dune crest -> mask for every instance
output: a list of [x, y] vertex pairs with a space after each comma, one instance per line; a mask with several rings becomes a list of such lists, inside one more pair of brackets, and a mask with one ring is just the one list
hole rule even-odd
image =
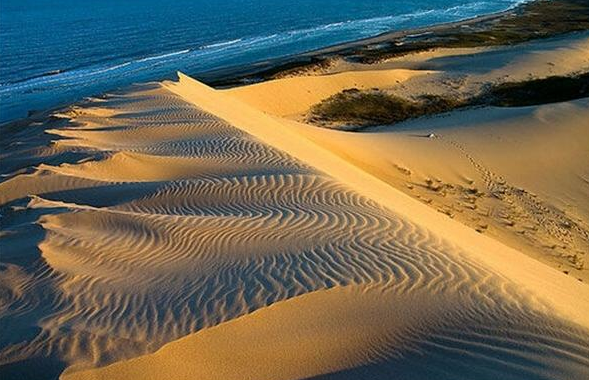
[[[270, 145], [278, 148], [340, 181], [359, 193], [367, 197], [404, 218], [426, 226], [440, 236], [460, 236], [453, 241], [482, 262], [511, 279], [520, 283], [534, 292], [545, 295], [547, 299], [555, 302], [554, 306], [557, 310], [578, 323], [589, 326], [589, 317], [573, 306], [579, 299], [589, 307], [589, 295], [583, 284], [554, 271], [523, 255], [519, 252], [454, 221], [409, 197], [380, 179], [365, 171], [323, 146], [306, 137], [297, 128], [311, 128], [297, 124], [294, 129], [292, 122], [267, 115], [243, 103], [233, 101], [222, 94], [180, 73], [178, 84], [168, 83], [167, 87], [184, 98], [258, 138]], [[517, 260], [518, 264], [505, 268], [505, 260]], [[535, 268], [533, 275], [527, 268], [531, 266]], [[486, 252], [494, 252], [492, 256]]]
[[1, 315], [0, 361], [3, 378], [121, 379], [126, 378], [229, 378], [367, 378], [396, 374], [402, 378], [497, 378], [574, 378], [586, 374], [589, 342], [589, 291], [581, 284], [428, 208], [301, 134], [295, 127], [181, 75], [179, 83], [151, 84], [65, 110], [57, 118], [12, 131], [12, 144], [3, 158], [2, 203], [2, 248]]
[[[231, 96], [257, 109], [274, 115], [285, 116], [292, 116], [305, 112], [313, 105], [330, 96], [347, 89], [355, 89], [368, 90], [378, 87], [398, 87], [411, 78], [419, 76], [426, 76], [434, 71], [395, 69], [390, 70], [370, 70], [338, 72], [332, 74], [311, 76], [292, 77], [264, 82], [247, 86], [238, 87], [223, 91]], [[292, 90], [287, 93], [280, 90], [286, 85]], [[277, 98], [273, 95], [278, 91], [283, 95]]]
[[[589, 283], [589, 211], [587, 207], [589, 196], [589, 153], [586, 148], [589, 143], [589, 104], [582, 99], [560, 103], [516, 108], [486, 107], [421, 118], [389, 126], [373, 127], [355, 134], [303, 124], [309, 115], [309, 107], [296, 115], [284, 115], [279, 112], [270, 112], [282, 98], [296, 92], [313, 78], [319, 83], [337, 75], [361, 74], [366, 70], [375, 75], [380, 71], [385, 77], [396, 71], [408, 70], [417, 73], [396, 86], [384, 81], [377, 87], [378, 91], [413, 100], [425, 95], [435, 94], [451, 102], [485, 98], [487, 89], [499, 84], [547, 77], [575, 75], [589, 70], [589, 35], [587, 31], [550, 38], [535, 40], [511, 46], [436, 49], [390, 58], [374, 64], [365, 64], [342, 60], [332, 65], [321, 75], [274, 80], [267, 85], [272, 94], [261, 109], [272, 114], [317, 144], [415, 199], [479, 232], [490, 236], [582, 282]], [[248, 104], [258, 108], [257, 100], [267, 94], [263, 83], [226, 90], [228, 94], [249, 95], [237, 97]], [[345, 129], [358, 129], [353, 125], [341, 125]], [[305, 102], [300, 102], [300, 108], [306, 107]]]

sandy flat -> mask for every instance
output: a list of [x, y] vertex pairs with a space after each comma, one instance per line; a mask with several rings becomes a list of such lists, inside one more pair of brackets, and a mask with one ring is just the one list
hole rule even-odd
[[[418, 198], [440, 184], [461, 184], [472, 197], [469, 184], [488, 194], [487, 185], [505, 195], [515, 188], [512, 203], [540, 199], [565, 217], [582, 240], [586, 210], [577, 198], [586, 194], [573, 175], [585, 177], [582, 152], [587, 102], [581, 101], [479, 115], [480, 109], [436, 119], [400, 131], [384, 128], [365, 135], [321, 130], [277, 115], [256, 105], [266, 98], [253, 96], [262, 85], [237, 94], [210, 88], [182, 74], [177, 82], [145, 85], [72, 106], [41, 122], [36, 121], [3, 134], [0, 194], [2, 269], [0, 280], [0, 369], [3, 379], [425, 379], [575, 379], [589, 375], [589, 286], [542, 262], [506, 238], [510, 232], [479, 233], [466, 222], [442, 213]], [[333, 92], [362, 77], [370, 87], [378, 72], [320, 79]], [[384, 73], [392, 85], [417, 79], [420, 73], [395, 69]], [[498, 154], [503, 140], [527, 158], [518, 165]], [[546, 160], [534, 149], [545, 137], [560, 147]], [[423, 131], [435, 130], [439, 138], [423, 139]], [[538, 163], [534, 173], [523, 169], [529, 160]], [[302, 95], [298, 110], [315, 100]], [[416, 187], [424, 182], [417, 195], [408, 190], [407, 183]], [[529, 129], [535, 130], [535, 140], [523, 139]], [[542, 174], [564, 167], [554, 178]], [[272, 83], [280, 97], [281, 80]], [[485, 134], [471, 132], [480, 126]], [[453, 165], [439, 165], [441, 158]]]

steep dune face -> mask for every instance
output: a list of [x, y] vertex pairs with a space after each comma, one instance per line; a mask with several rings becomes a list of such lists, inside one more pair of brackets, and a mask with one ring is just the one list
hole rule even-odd
[[[487, 108], [460, 111], [427, 119], [422, 119], [391, 126], [383, 126], [366, 133], [348, 133], [293, 124], [301, 133], [381, 179], [442, 213], [452, 217], [483, 234], [491, 236], [584, 282], [589, 282], [589, 271], [586, 263], [589, 252], [589, 165], [589, 102], [583, 99], [571, 102], [513, 109]], [[437, 137], [427, 138], [432, 133]]]
[[[92, 101], [61, 113], [72, 120], [49, 120], [46, 125], [32, 125], [13, 132], [2, 158], [2, 273], [0, 284], [0, 359], [2, 378], [128, 379], [133, 378], [173, 379], [425, 378], [492, 378], [566, 379], [586, 376], [589, 368], [589, 291], [565, 276], [517, 255], [510, 262], [485, 239], [441, 233], [435, 216], [428, 225], [429, 209], [394, 192], [382, 204], [355, 189], [350, 164], [340, 168], [299, 160], [293, 152], [312, 160], [326, 153], [291, 129], [285, 129], [284, 144], [292, 144], [291, 154], [245, 132], [261, 133], [276, 126], [260, 115], [250, 121], [261, 129], [238, 128], [175, 94], [195, 86], [185, 80], [179, 84], [154, 85]], [[229, 101], [219, 106], [247, 118], [249, 110]], [[201, 93], [212, 105], [226, 95], [207, 90]], [[485, 262], [473, 248], [477, 243], [490, 258]], [[539, 291], [550, 281], [560, 282], [546, 291]], [[517, 263], [528, 267], [499, 270]], [[338, 164], [338, 155], [325, 157]], [[350, 183], [333, 178], [331, 171]], [[415, 219], [404, 216], [415, 210]]]

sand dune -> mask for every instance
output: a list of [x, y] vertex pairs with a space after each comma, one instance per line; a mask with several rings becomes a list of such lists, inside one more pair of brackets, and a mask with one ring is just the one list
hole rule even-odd
[[[358, 163], [355, 149], [343, 154], [344, 146], [371, 144], [371, 134], [348, 143], [346, 134], [311, 133], [308, 127], [267, 113], [227, 91], [216, 91], [180, 74], [180, 81], [147, 85], [64, 109], [48, 120], [9, 130], [2, 138], [2, 179], [0, 183], [2, 272], [0, 279], [0, 361], [2, 378], [125, 379], [347, 379], [397, 378], [402, 379], [561, 379], [582, 378], [589, 375], [589, 288], [584, 284], [442, 214], [399, 190], [386, 178]], [[448, 150], [441, 142], [448, 137], [468, 150], [477, 136], [450, 130], [433, 149]], [[520, 120], [553, 120], [559, 113], [546, 108], [520, 111]], [[384, 143], [396, 140], [392, 132], [382, 131]], [[539, 180], [536, 191], [553, 191]], [[373, 144], [374, 155], [390, 147]], [[585, 108], [583, 102], [560, 106]], [[492, 171], [502, 163], [489, 160]], [[481, 160], [493, 155], [493, 144]], [[463, 158], [451, 156], [464, 167]]]
[[[417, 120], [390, 127], [377, 128], [369, 133], [348, 133], [297, 125], [293, 125], [308, 137], [411, 196], [485, 234], [497, 239], [585, 282], [589, 282], [589, 272], [585, 263], [589, 246], [589, 209], [586, 201], [589, 197], [588, 177], [589, 147], [589, 102], [581, 100], [572, 102], [517, 109], [488, 108], [458, 112], [425, 120]], [[437, 138], [426, 138], [432, 132]]]
[[[292, 77], [264, 82], [257, 84], [225, 90], [227, 94], [258, 109], [271, 114], [282, 116], [290, 116], [297, 115], [306, 111], [313, 105], [326, 98], [343, 90], [352, 88], [367, 89], [378, 87], [396, 87], [414, 76], [427, 75], [428, 71], [399, 69], [385, 70], [376, 70], [348, 71], [325, 75]], [[289, 88], [289, 92], [283, 91], [285, 86]]]
[[[364, 170], [346, 156], [331, 149], [329, 145], [306, 137], [304, 130], [316, 130], [312, 127], [280, 118], [272, 117], [243, 103], [228, 99], [224, 95], [180, 73], [180, 80], [177, 84], [169, 82], [166, 86], [186, 99], [219, 116], [269, 144], [279, 148], [305, 162], [311, 163], [314, 167], [347, 185], [355, 191], [373, 200], [404, 218], [426, 226], [442, 236], [461, 236], [453, 241], [474, 255], [476, 259], [536, 290], [546, 292], [547, 285], [552, 289], [562, 282], [552, 271], [546, 271], [539, 283], [538, 276], [531, 276], [528, 270], [521, 270], [516, 266], [505, 269], [504, 260], [513, 260], [517, 257], [524, 267], [538, 264], [531, 260], [527, 260], [517, 252], [493, 239], [489, 239], [472, 230], [454, 222], [431, 208], [418, 203], [382, 179]], [[567, 279], [567, 291], [552, 295], [547, 298], [558, 300], [561, 312], [572, 313], [569, 316], [583, 323], [587, 321], [586, 317], [571, 307], [563, 297], [572, 297], [570, 292], [573, 288], [579, 290], [578, 297], [583, 298], [584, 286], [571, 279]], [[493, 256], [487, 255], [488, 250], [494, 252]], [[538, 266], [538, 270], [542, 271], [543, 266]], [[573, 297], [567, 300], [573, 303]]]
[[[582, 346], [586, 341], [576, 341], [577, 329], [564, 325], [546, 327], [537, 317], [521, 313], [515, 305], [506, 305], [504, 312], [497, 315], [497, 309], [479, 299], [456, 297], [442, 292], [434, 301], [425, 289], [412, 289], [410, 294], [360, 286], [347, 286], [313, 292], [290, 299], [168, 344], [154, 354], [115, 364], [96, 371], [75, 373], [63, 379], [162, 379], [172, 372], [177, 379], [300, 379], [304, 378], [323, 379], [339, 378], [370, 379], [380, 376], [396, 378], [416, 378], [489, 379], [554, 378], [585, 375], [587, 349]], [[498, 318], [498, 322], [480, 323], [489, 311]], [[555, 336], [567, 336], [568, 342], [556, 341]], [[507, 316], [517, 319], [508, 324]]]
[[[345, 133], [307, 126], [296, 122], [281, 121], [341, 157], [409, 195], [456, 219], [478, 231], [487, 234], [584, 282], [589, 282], [589, 271], [586, 263], [589, 252], [588, 168], [589, 122], [588, 105], [585, 100], [554, 105], [509, 110], [492, 108], [463, 112], [383, 128], [379, 133]], [[357, 73], [369, 68], [371, 73], [405, 70], [427, 70], [425, 75], [415, 75], [395, 87], [383, 82], [378, 88], [403, 96], [412, 97], [432, 93], [461, 97], [475, 95], [491, 83], [546, 77], [550, 75], [566, 75], [589, 70], [589, 35], [584, 32], [511, 46], [502, 46], [490, 48], [442, 49], [408, 55], [372, 65], [344, 63], [333, 66], [331, 75], [316, 76], [317, 80], [347, 72]], [[312, 76], [277, 80], [272, 82], [272, 97], [277, 100], [297, 89], [301, 80], [310, 81]], [[229, 90], [249, 95], [255, 100], [263, 88], [259, 85]], [[303, 120], [306, 110], [288, 119]], [[433, 132], [442, 139], [423, 139]], [[300, 109], [308, 105], [301, 102]]]
[[522, 80], [531, 76], [538, 77], [543, 77], [551, 75], [565, 75], [589, 69], [589, 59], [587, 55], [589, 48], [589, 35], [586, 31], [574, 34], [529, 42], [512, 46], [505, 46], [478, 48], [440, 49], [412, 54], [392, 59], [377, 65], [371, 65], [373, 71], [377, 68], [395, 69], [432, 70], [440, 72], [455, 72], [475, 76], [480, 80]]
[[419, 69], [436, 71], [437, 74], [424, 77], [416, 77], [405, 84], [398, 93], [409, 97], [424, 91], [462, 97], [477, 94], [488, 84], [515, 81], [559, 75], [570, 75], [589, 70], [589, 32], [580, 32], [575, 34], [533, 41], [512, 46], [503, 46], [488, 48], [458, 49], [444, 49], [393, 59], [380, 65], [382, 69]]
[[539, 78], [555, 75], [569, 75], [589, 70], [589, 32], [580, 32], [571, 35], [531, 41], [526, 43], [509, 46], [445, 49], [438, 49], [405, 55], [374, 64], [362, 64], [340, 60], [320, 74], [285, 78], [257, 84], [229, 89], [227, 93], [259, 109], [274, 115], [296, 119], [302, 119], [312, 105], [342, 90], [351, 88], [366, 89], [376, 88], [408, 98], [414, 98], [424, 94], [438, 94], [461, 98], [472, 96], [480, 93], [488, 84]]

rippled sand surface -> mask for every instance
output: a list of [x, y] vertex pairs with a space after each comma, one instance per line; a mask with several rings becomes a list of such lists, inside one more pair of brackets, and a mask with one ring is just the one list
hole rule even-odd
[[[578, 315], [588, 314], [588, 290], [563, 276], [563, 288], [544, 294], [535, 287], [478, 260], [460, 243], [460, 236], [443, 236], [432, 226], [407, 217], [356, 191], [354, 187], [268, 144], [180, 97], [167, 86], [155, 84], [90, 100], [43, 121], [12, 128], [2, 140], [2, 180], [0, 184], [2, 269], [0, 280], [0, 361], [2, 378], [133, 379], [580, 379], [589, 375], [589, 331], [586, 318], [572, 318], [558, 306], [558, 290], [579, 296]], [[519, 257], [504, 266], [520, 264]]]

